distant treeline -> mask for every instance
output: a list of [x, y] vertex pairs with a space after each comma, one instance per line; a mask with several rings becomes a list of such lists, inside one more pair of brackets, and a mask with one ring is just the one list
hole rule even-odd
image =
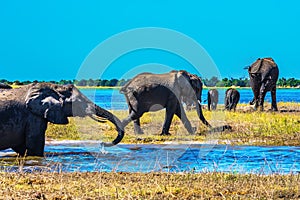
[[[84, 79], [80, 80], [67, 80], [53, 81], [49, 81], [49, 82], [57, 84], [65, 85], [66, 84], [73, 84], [77, 86], [106, 86], [110, 87], [121, 86], [125, 85], [129, 80], [121, 79], [122, 80], [114, 79], [109, 80], [105, 79]], [[249, 87], [249, 78], [224, 78], [220, 81], [217, 77], [213, 77], [209, 79], [206, 78], [202, 80], [206, 86], [211, 87], [217, 86], [218, 87], [228, 87], [232, 86], [245, 87]], [[300, 80], [293, 78], [280, 78], [277, 83], [277, 86], [286, 87], [300, 87]], [[4, 79], [0, 79], [0, 83], [5, 83], [11, 85], [26, 85], [35, 82], [46, 82], [44, 81], [19, 81], [17, 80], [13, 81], [9, 81]]]

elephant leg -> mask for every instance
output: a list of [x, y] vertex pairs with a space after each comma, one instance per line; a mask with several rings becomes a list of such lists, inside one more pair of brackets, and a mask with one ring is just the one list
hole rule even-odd
[[166, 111], [166, 114], [164, 123], [161, 135], [170, 135], [169, 131], [170, 127], [174, 114], [174, 112]]
[[196, 130], [197, 129], [192, 127], [190, 122], [187, 117], [185, 111], [183, 109], [182, 110], [180, 106], [178, 106], [176, 111], [175, 114], [179, 117], [187, 131], [190, 133], [188, 134], [194, 134]]
[[234, 102], [234, 104], [233, 109], [235, 113], [236, 110], [237, 102]]
[[134, 132], [137, 134], [144, 134], [144, 133], [140, 126], [140, 118], [139, 118], [135, 120], [134, 121]]
[[27, 125], [26, 134], [25, 140], [26, 138], [26, 155], [29, 156], [44, 156], [45, 137], [45, 133], [47, 126], [47, 121], [43, 119], [33, 119], [31, 123], [30, 121]]
[[271, 93], [272, 101], [272, 105], [271, 109], [274, 111], [278, 111], [277, 105], [276, 94], [276, 87], [274, 87], [273, 89], [272, 87]]
[[208, 98], [208, 108], [209, 112], [211, 109], [211, 105], [212, 107], [213, 110], [213, 105], [211, 104], [211, 100], [212, 99]]
[[263, 111], [264, 109], [264, 100], [266, 93], [266, 88], [264, 83], [263, 83], [260, 89], [259, 100], [259, 104], [258, 102], [260, 109], [260, 111]]
[[217, 103], [213, 102], [215, 103], [212, 103], [212, 110], [216, 110], [217, 106]]
[[26, 152], [26, 148], [25, 144], [23, 144], [12, 148], [15, 152], [21, 156], [25, 156]]
[[175, 102], [170, 100], [168, 103], [168, 105], [166, 107], [165, 121], [164, 122], [162, 131], [161, 135], [170, 135], [169, 131], [172, 120], [176, 110], [176, 108], [179, 103], [177, 101], [177, 103]]
[[254, 105], [254, 110], [258, 110], [257, 109], [259, 105], [259, 101], [260, 91], [259, 89], [255, 89], [254, 91], [253, 89], [254, 97], [253, 99], [250, 103], [250, 105]]

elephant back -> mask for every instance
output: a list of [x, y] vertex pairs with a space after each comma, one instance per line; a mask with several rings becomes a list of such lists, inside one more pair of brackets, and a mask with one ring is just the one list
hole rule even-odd
[[253, 74], [258, 73], [259, 73], [260, 69], [262, 65], [262, 59], [258, 58], [260, 59], [258, 59], [251, 65], [249, 69], [249, 73]]
[[[249, 73], [253, 74], [260, 73], [265, 73], [262, 71], [268, 71], [272, 68], [277, 68], [277, 64], [275, 62], [272, 58], [268, 57], [269, 58], [264, 58], [262, 59], [258, 58], [250, 67], [249, 69]], [[263, 66], [265, 67], [262, 67]]]
[[173, 76], [169, 73], [163, 74], [143, 73], [140, 74], [136, 76], [132, 79], [120, 89], [120, 93], [125, 94], [132, 92], [137, 93], [143, 92], [144, 91], [148, 91], [158, 86], [162, 85], [166, 87], [170, 87], [170, 83], [173, 83], [175, 79], [175, 76]]

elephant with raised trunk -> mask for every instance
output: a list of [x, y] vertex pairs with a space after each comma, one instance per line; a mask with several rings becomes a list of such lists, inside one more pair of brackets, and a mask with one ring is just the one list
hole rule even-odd
[[225, 95], [225, 102], [224, 100], [225, 109], [230, 111], [230, 110], [234, 109], [232, 110], [236, 111], [236, 107], [240, 99], [240, 94], [237, 90], [233, 88], [230, 88], [226, 90]]
[[160, 110], [164, 108], [166, 109], [165, 119], [161, 134], [164, 135], [169, 135], [169, 128], [174, 114], [178, 116], [181, 120], [188, 132], [191, 134], [195, 132], [195, 128], [192, 127], [190, 122], [187, 117], [181, 102], [182, 98], [189, 99], [195, 104], [198, 115], [200, 119], [206, 126], [211, 127], [203, 115], [201, 105], [202, 82], [198, 76], [191, 74], [186, 71], [180, 70], [182, 71], [172, 71], [168, 73], [162, 74], [143, 73], [138, 75], [121, 88], [120, 92], [125, 95], [129, 109], [129, 116], [122, 121], [124, 128], [129, 122], [134, 121], [134, 127], [135, 133], [144, 133], [140, 127], [140, 117], [146, 112]]
[[218, 100], [219, 96], [218, 91], [217, 89], [210, 89], [207, 94], [208, 110], [216, 110], [217, 108]]
[[97, 121], [102, 121], [106, 119], [110, 121], [115, 125], [118, 132], [118, 135], [112, 143], [104, 143], [104, 146], [111, 146], [120, 142], [124, 136], [124, 132], [120, 120], [111, 113], [104, 109], [96, 105], [85, 96], [73, 85], [68, 85], [64, 86], [48, 83], [35, 83], [16, 89], [5, 90], [0, 93], [0, 150], [11, 148], [21, 156], [44, 156], [45, 134], [48, 122], [55, 124], [68, 124], [68, 117], [77, 116], [82, 117], [89, 116]]
[[255, 107], [254, 105], [255, 111], [259, 106], [261, 111], [263, 111], [263, 107], [265, 95], [269, 91], [271, 92], [272, 102], [271, 109], [274, 111], [278, 111], [276, 99], [276, 83], [278, 79], [279, 74], [279, 70], [277, 65], [273, 59], [271, 58], [261, 58], [263, 59], [258, 58], [250, 67], [248, 67], [247, 66], [250, 79], [250, 85], [252, 89], [254, 96], [253, 100], [250, 103], [252, 106], [254, 103]]

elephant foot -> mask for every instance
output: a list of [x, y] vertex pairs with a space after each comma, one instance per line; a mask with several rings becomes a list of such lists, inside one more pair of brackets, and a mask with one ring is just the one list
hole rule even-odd
[[232, 130], [232, 127], [229, 125], [225, 125], [221, 126], [212, 128], [209, 132], [213, 133], [216, 132], [223, 132], [227, 130], [230, 131]]
[[140, 126], [136, 126], [135, 124], [134, 129], [134, 133], [139, 135], [144, 134], [144, 133]]
[[193, 130], [189, 131], [189, 135], [190, 134], [192, 135], [196, 133], [197, 129], [196, 127], [192, 127], [192, 129]]
[[278, 108], [276, 107], [272, 107], [271, 110], [274, 111], [278, 111]]
[[264, 107], [262, 106], [260, 106], [259, 109], [259, 111], [263, 112], [264, 111]]
[[140, 135], [144, 134], [145, 133], [141, 130], [137, 131], [134, 131], [135, 134]]
[[164, 136], [169, 136], [172, 135], [168, 132], [163, 132], [159, 135]]

